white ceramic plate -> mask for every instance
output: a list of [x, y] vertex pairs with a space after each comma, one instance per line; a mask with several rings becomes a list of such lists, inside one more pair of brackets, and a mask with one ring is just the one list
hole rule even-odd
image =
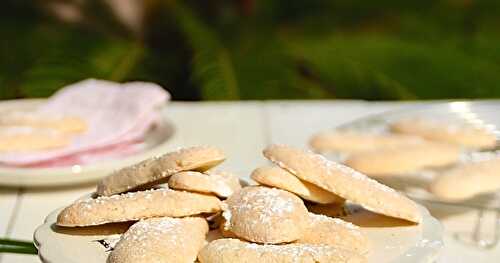
[[[374, 133], [383, 133], [387, 132], [389, 124], [399, 119], [415, 117], [429, 118], [441, 120], [445, 122], [458, 123], [466, 123], [474, 125], [479, 125], [490, 130], [500, 139], [500, 101], [496, 100], [489, 100], [487, 101], [461, 101], [429, 104], [406, 107], [401, 109], [365, 117], [342, 125], [336, 128], [339, 130], [350, 130]], [[464, 201], [456, 202], [450, 202], [441, 200], [427, 191], [428, 185], [440, 170], [438, 169], [427, 169], [410, 174], [380, 178], [375, 178], [379, 181], [405, 193], [414, 199], [465, 207], [482, 208], [491, 208], [496, 209], [500, 208], [500, 192], [480, 195]], [[499, 154], [500, 144], [500, 140], [497, 138], [497, 148], [479, 152], [475, 151], [463, 152], [461, 160], [469, 160], [492, 154]], [[328, 158], [338, 161], [342, 161], [346, 156], [325, 153]]]
[[[85, 165], [76, 165], [68, 167], [46, 168], [16, 168], [4, 166], [0, 166], [0, 185], [7, 186], [17, 187], [21, 186], [26, 187], [42, 187], [68, 185], [86, 183], [96, 181], [105, 176], [116, 169], [133, 164], [153, 156], [167, 152], [170, 146], [168, 142], [174, 133], [174, 127], [163, 115], [157, 126], [146, 134], [143, 148], [144, 150], [133, 155], [120, 159], [109, 160], [93, 164]], [[0, 102], [0, 112], [14, 110], [31, 110], [45, 101], [42, 99], [30, 100], [17, 100]]]
[[[388, 262], [401, 263], [427, 263], [436, 261], [440, 251], [443, 247], [442, 234], [442, 228], [440, 224], [424, 207], [420, 207], [423, 218], [421, 225], [401, 225], [401, 221], [381, 216], [362, 210], [358, 210], [348, 217], [352, 220], [356, 220], [357, 224], [367, 225], [361, 229], [369, 239], [371, 248], [368, 257], [370, 263], [384, 263]], [[55, 226], [57, 215], [60, 209], [51, 213], [46, 219], [44, 224], [37, 228], [34, 235], [34, 240], [39, 252], [39, 256], [42, 262], [53, 263], [85, 263], [89, 262], [100, 263], [106, 262], [110, 249], [97, 240], [104, 240], [109, 243], [114, 243], [126, 229], [128, 225], [118, 225], [112, 228], [107, 227], [71, 228], [63, 228]]]

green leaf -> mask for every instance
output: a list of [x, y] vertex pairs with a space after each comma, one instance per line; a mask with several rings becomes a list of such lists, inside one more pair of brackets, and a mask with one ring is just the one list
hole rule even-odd
[[197, 17], [187, 8], [176, 3], [172, 8], [171, 13], [175, 15], [177, 23], [194, 52], [192, 67], [194, 79], [201, 88], [202, 98], [207, 99], [269, 99], [302, 98], [306, 97], [311, 98], [323, 98], [328, 95], [326, 90], [315, 84], [303, 79], [298, 72], [296, 61], [285, 52], [285, 47], [278, 38], [274, 37], [274, 31], [265, 31], [260, 28], [249, 26], [242, 26], [241, 31], [231, 37], [232, 41], [229, 47], [223, 46], [217, 34]]
[[194, 54], [192, 63], [193, 79], [201, 88], [202, 97], [205, 99], [219, 100], [224, 99], [239, 99], [238, 85], [229, 51], [222, 45], [215, 33], [202, 22], [192, 11], [178, 3], [171, 4], [171, 13], [175, 18], [181, 31], [192, 49]]
[[[33, 97], [47, 97], [65, 85], [90, 77], [119, 81], [126, 80], [143, 57], [143, 46], [134, 41], [120, 38], [108, 37], [58, 24], [43, 25], [20, 32], [8, 32], [13, 34], [7, 36], [12, 44], [16, 43], [19, 52], [14, 55], [9, 54], [9, 45], [0, 45], [0, 52], [3, 58], [0, 62], [0, 69], [6, 69], [5, 74], [0, 73], [1, 85], [11, 91], [0, 93], [4, 99], [20, 96]], [[36, 53], [31, 43], [37, 43]], [[14, 69], [9, 68], [12, 64], [16, 65]], [[29, 38], [29, 42], [22, 41]], [[23, 63], [17, 63], [18, 59]]]
[[273, 36], [269, 35], [263, 36], [254, 31], [253, 33], [245, 32], [246, 37], [240, 37], [232, 50], [235, 63], [235, 68], [239, 81], [240, 92], [242, 99], [289, 99], [320, 98], [329, 97], [328, 92], [317, 85], [302, 78], [300, 75], [297, 61], [286, 52], [286, 47], [280, 40]]
[[452, 98], [461, 98], [495, 96], [500, 96], [498, 88], [500, 77], [497, 73], [500, 67], [492, 61], [467, 54], [465, 50], [446, 42], [439, 44], [435, 43], [429, 44], [407, 41], [385, 35], [379, 35], [361, 34], [349, 35], [337, 33], [325, 38], [302, 39], [298, 38], [287, 40], [291, 54], [300, 59], [304, 60], [324, 85], [334, 92], [336, 97], [349, 98], [384, 99], [412, 99], [416, 98], [431, 99], [447, 97]]

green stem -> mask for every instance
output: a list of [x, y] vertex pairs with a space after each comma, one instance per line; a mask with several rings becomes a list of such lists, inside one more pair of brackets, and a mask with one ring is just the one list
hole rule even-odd
[[17, 240], [11, 239], [6, 239], [0, 238], [0, 245], [4, 245], [19, 246], [32, 246], [33, 244], [32, 242], [28, 241]]
[[38, 250], [34, 247], [30, 248], [28, 247], [10, 246], [0, 246], [0, 253], [6, 253], [25, 254], [32, 254], [34, 255], [38, 254]]
[[38, 251], [32, 242], [18, 240], [4, 239], [0, 239], [0, 253], [7, 253], [28, 254], [38, 254]]

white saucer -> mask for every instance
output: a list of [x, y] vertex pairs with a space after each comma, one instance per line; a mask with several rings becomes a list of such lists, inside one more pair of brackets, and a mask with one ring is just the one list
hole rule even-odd
[[[355, 212], [349, 217], [362, 219], [371, 225], [381, 223], [376, 227], [361, 227], [370, 242], [370, 251], [368, 257], [370, 263], [396, 262], [401, 263], [428, 263], [436, 261], [440, 251], [443, 247], [442, 235], [443, 231], [440, 224], [424, 207], [420, 207], [423, 218], [421, 225], [387, 226], [393, 219], [372, 214], [367, 214], [366, 210]], [[63, 228], [55, 226], [57, 215], [61, 208], [48, 215], [44, 224], [37, 228], [34, 235], [35, 244], [38, 248], [41, 262], [54, 263], [85, 263], [89, 262], [100, 263], [106, 262], [110, 250], [96, 240], [117, 240], [122, 232], [126, 231], [127, 226], [121, 225], [116, 226], [112, 229], [108, 227], [72, 228]]]
[[[157, 126], [146, 134], [143, 148], [144, 150], [128, 157], [120, 159], [110, 160], [88, 165], [75, 165], [68, 167], [46, 168], [20, 168], [0, 166], [0, 185], [4, 186], [19, 187], [45, 187], [88, 183], [98, 180], [116, 169], [133, 164], [156, 155], [162, 154], [168, 151], [169, 145], [169, 139], [174, 135], [174, 127], [163, 115]], [[0, 111], [13, 110], [27, 110], [32, 109], [46, 101], [42, 99], [17, 100], [0, 102]]]

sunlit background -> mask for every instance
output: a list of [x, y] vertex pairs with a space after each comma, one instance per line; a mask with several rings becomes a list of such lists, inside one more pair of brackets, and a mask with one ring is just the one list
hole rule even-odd
[[183, 1], [137, 0], [96, 0], [26, 1], [4, 0], [0, 9], [0, 99], [48, 96], [66, 84], [90, 77], [119, 81], [144, 80], [158, 83], [170, 91], [175, 100], [291, 99], [324, 99], [339, 98], [399, 100], [457, 98], [485, 98], [500, 97], [500, 1], [452, 0], [431, 1], [427, 0], [402, 1], [318, 0], [238, 0]]

